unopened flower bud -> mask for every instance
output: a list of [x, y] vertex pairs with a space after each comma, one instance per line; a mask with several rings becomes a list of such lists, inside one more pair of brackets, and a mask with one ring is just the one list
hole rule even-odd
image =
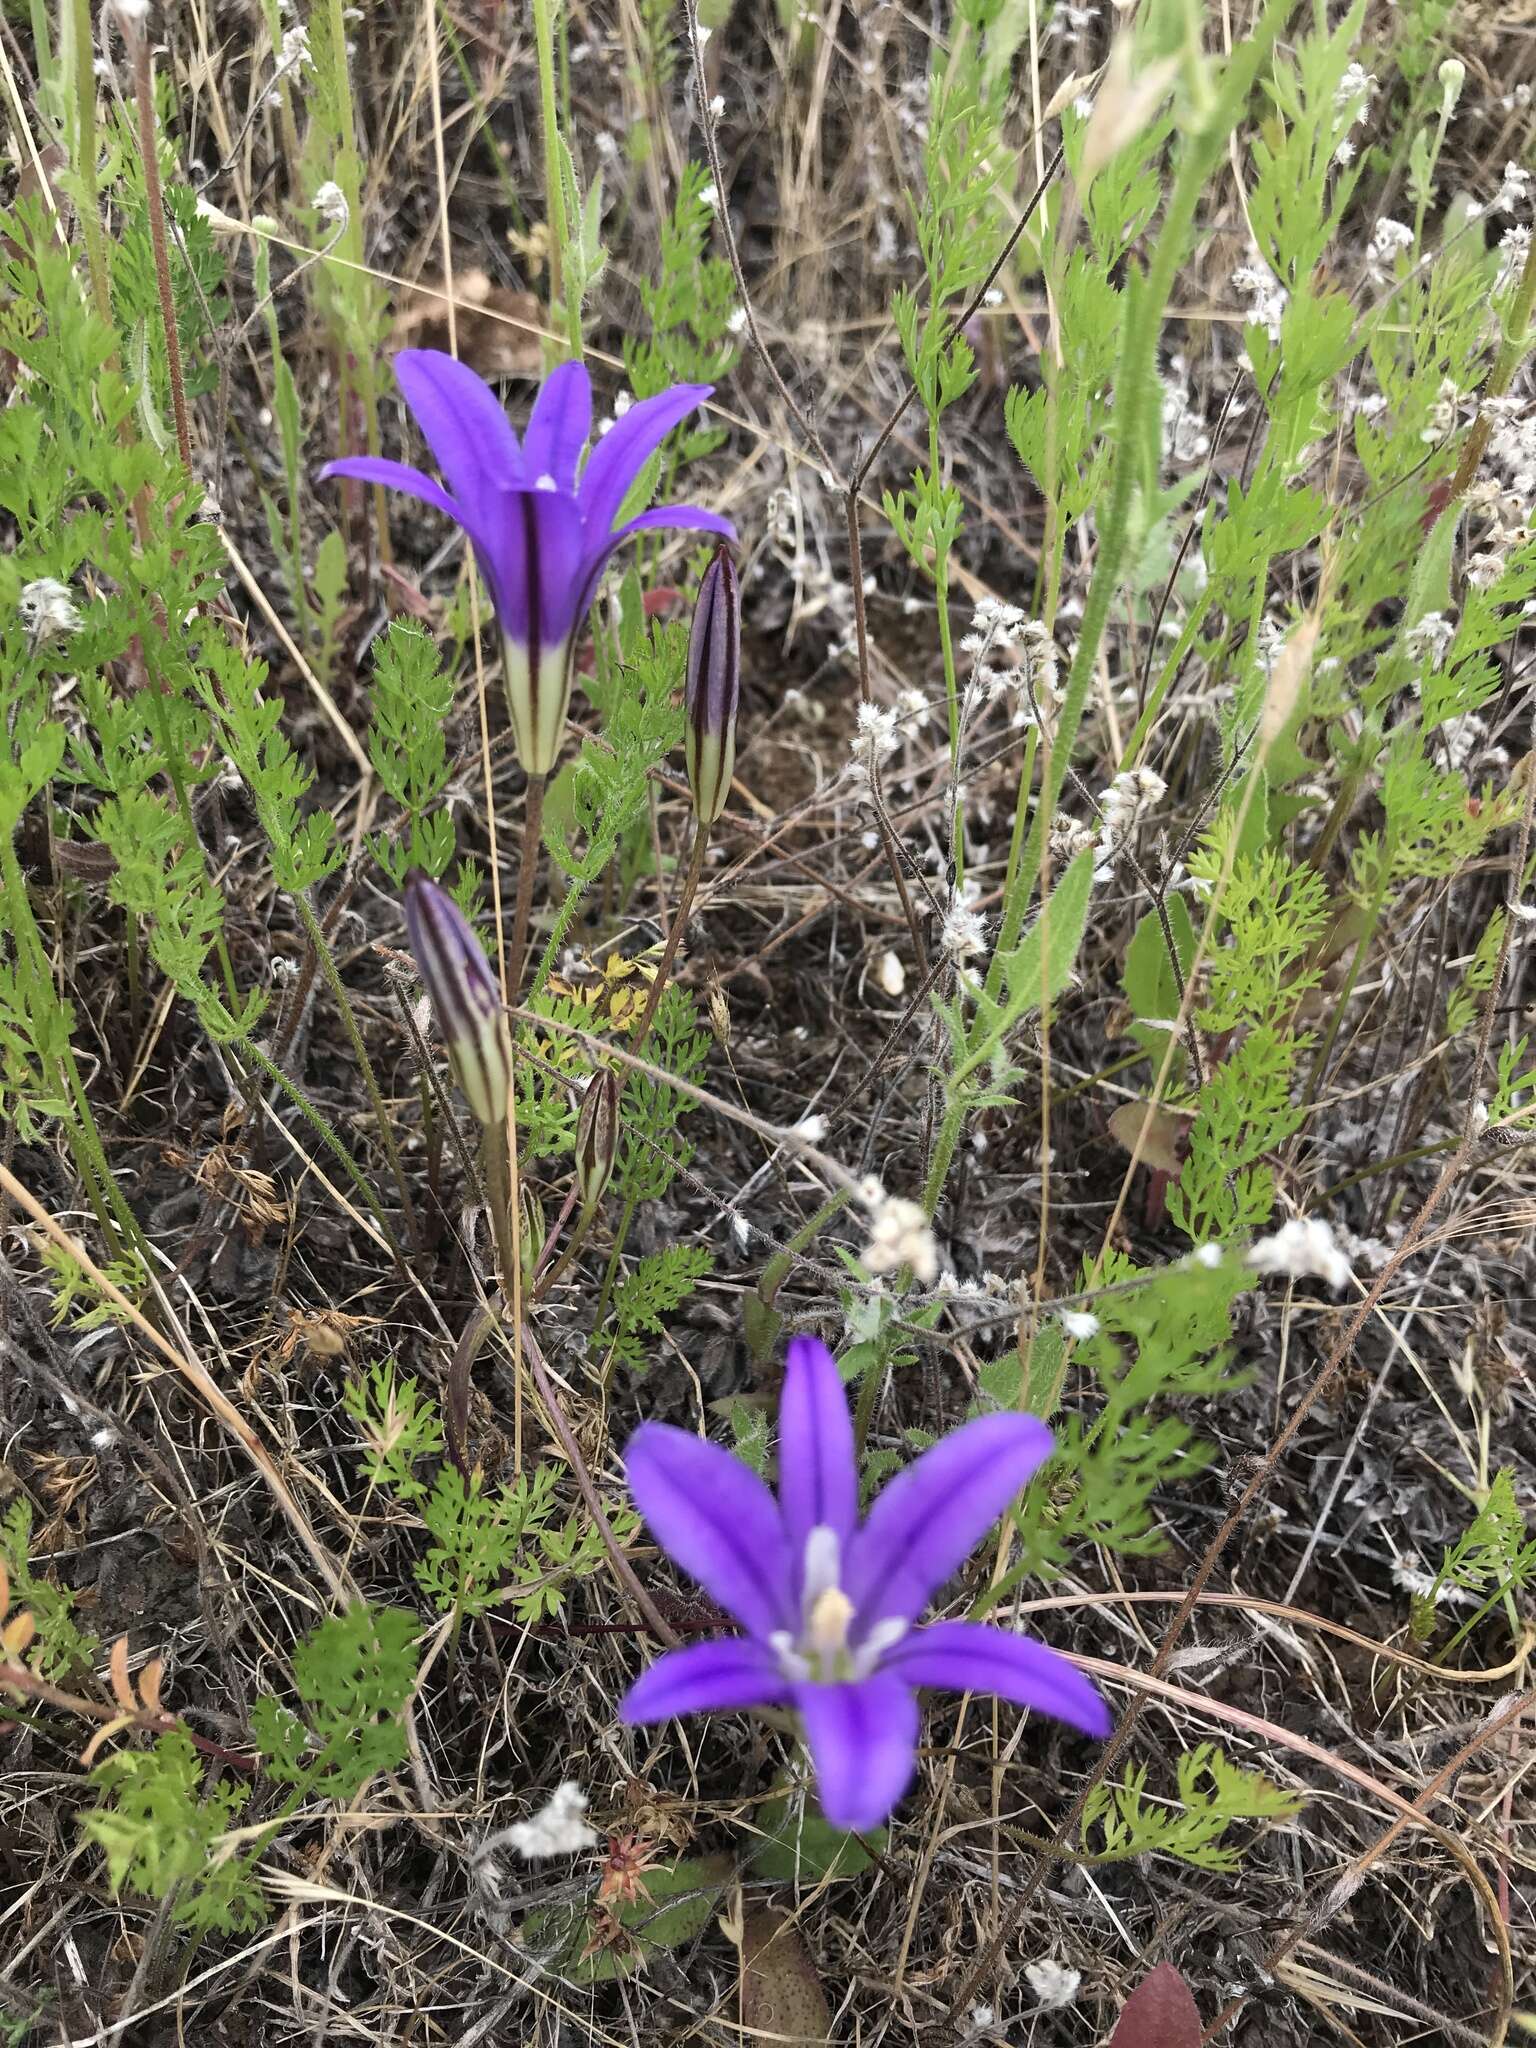
[[410, 946], [444, 1039], [454, 1075], [477, 1120], [489, 1130], [505, 1121], [511, 1072], [511, 1050], [499, 985], [479, 941], [448, 892], [419, 872], [407, 878], [405, 912]]
[[522, 1270], [522, 1283], [525, 1296], [532, 1293], [547, 1235], [547, 1222], [543, 1205], [528, 1178], [519, 1177], [520, 1231], [519, 1257]]
[[739, 586], [731, 555], [723, 548], [716, 553], [702, 580], [692, 622], [687, 659], [685, 696], [687, 772], [699, 826], [711, 826], [724, 810], [734, 765], [741, 662]]
[[1449, 114], [1457, 105], [1465, 83], [1466, 65], [1457, 58], [1446, 58], [1439, 67], [1438, 77], [1442, 90], [1442, 99], [1444, 111]]
[[595, 1208], [610, 1179], [616, 1159], [620, 1132], [620, 1100], [623, 1087], [617, 1074], [610, 1068], [601, 1068], [588, 1082], [579, 1113], [575, 1145], [576, 1181], [583, 1212]]

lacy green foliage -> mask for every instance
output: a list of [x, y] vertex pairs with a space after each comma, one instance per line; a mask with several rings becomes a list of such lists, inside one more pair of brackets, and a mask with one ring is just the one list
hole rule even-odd
[[1536, 1067], [1527, 1067], [1523, 1064], [1529, 1055], [1530, 1039], [1525, 1035], [1500, 1047], [1496, 1056], [1496, 1086], [1488, 1107], [1491, 1120], [1497, 1123], [1513, 1122], [1521, 1129], [1529, 1128], [1536, 1103], [1532, 1096], [1536, 1089]]
[[1340, 144], [1363, 111], [1364, 93], [1341, 93], [1347, 67], [1357, 56], [1365, 0], [1358, 0], [1331, 35], [1319, 33], [1303, 37], [1277, 55], [1264, 88], [1274, 111], [1257, 130], [1251, 152], [1254, 175], [1248, 199], [1248, 218], [1261, 254], [1271, 269], [1292, 291], [1312, 277], [1335, 235], [1360, 173], [1340, 162]]
[[[369, 1482], [418, 1514], [432, 1542], [412, 1569], [417, 1585], [439, 1613], [470, 1619], [505, 1604], [519, 1621], [528, 1624], [559, 1614], [568, 1584], [594, 1573], [605, 1556], [600, 1531], [578, 1514], [563, 1515], [556, 1495], [559, 1473], [553, 1465], [539, 1465], [510, 1486], [492, 1487], [478, 1470], [465, 1477], [453, 1463], [444, 1462], [430, 1481], [417, 1469], [442, 1455], [444, 1439], [438, 1406], [412, 1379], [399, 1380], [393, 1364], [384, 1362], [346, 1390], [342, 1402], [362, 1435]], [[621, 1542], [639, 1526], [632, 1513], [620, 1508], [609, 1517]]]
[[[192, 397], [213, 390], [217, 385], [216, 336], [231, 311], [223, 290], [226, 265], [210, 224], [197, 210], [197, 195], [188, 187], [166, 178], [172, 166], [162, 162], [162, 184], [168, 231], [179, 259], [171, 265], [172, 289], [186, 392]], [[152, 366], [140, 409], [140, 419], [165, 452], [172, 448], [170, 380], [147, 208], [141, 181], [136, 137], [126, 136], [121, 163], [134, 179], [134, 189], [118, 225], [111, 265], [113, 314], [122, 332], [135, 340], [137, 359]], [[173, 82], [164, 75], [157, 82], [174, 126]], [[124, 107], [125, 123], [133, 118]]]
[[342, 1801], [355, 1797], [374, 1775], [403, 1763], [407, 1752], [406, 1733], [400, 1717], [414, 1686], [418, 1661], [415, 1640], [419, 1623], [408, 1611], [357, 1604], [322, 1624], [294, 1650], [293, 1681], [304, 1710], [297, 1715], [269, 1696], [258, 1701], [252, 1715], [252, 1728], [268, 1774], [274, 1781], [301, 1788], [304, 1798], [319, 1797]]
[[1388, 745], [1381, 786], [1381, 800], [1386, 819], [1384, 831], [1362, 833], [1351, 866], [1351, 883], [1362, 902], [1383, 895], [1392, 884], [1421, 877], [1444, 877], [1458, 872], [1480, 849], [1493, 829], [1507, 820], [1505, 804], [1487, 790], [1480, 804], [1472, 804], [1464, 775], [1439, 769], [1423, 752], [1421, 736], [1410, 727], [1394, 734]]
[[522, 1922], [521, 1943], [543, 1966], [569, 1984], [589, 1986], [627, 1977], [642, 1969], [650, 1952], [679, 1949], [703, 1934], [719, 1910], [721, 1893], [732, 1872], [728, 1857], [709, 1856], [645, 1868], [641, 1876], [648, 1895], [603, 1905], [592, 1895], [533, 1910]]
[[266, 1784], [286, 1789], [272, 1817], [231, 1834], [253, 1795], [252, 1785], [210, 1781], [210, 1767], [180, 1728], [161, 1735], [149, 1750], [121, 1750], [96, 1766], [90, 1776], [101, 1802], [82, 1823], [87, 1837], [103, 1848], [113, 1889], [174, 1902], [174, 1922], [192, 1933], [245, 1931], [264, 1922], [268, 1910], [255, 1874], [258, 1859], [291, 1815], [304, 1803], [318, 1799], [341, 1802], [354, 1798], [376, 1773], [396, 1768], [407, 1755], [402, 1715], [417, 1678], [416, 1621], [409, 1613], [358, 1604], [319, 1625], [295, 1650], [292, 1671], [300, 1712], [267, 1695], [257, 1700], [251, 1715], [252, 1734]]
[[451, 771], [445, 735], [455, 692], [433, 639], [417, 628], [394, 621], [379, 642], [375, 656], [368, 747], [370, 761], [383, 789], [401, 810], [399, 828], [370, 836], [369, 850], [397, 889], [412, 869], [421, 869], [436, 879], [442, 877], [454, 849], [453, 819], [439, 801]]
[[1193, 1244], [1230, 1243], [1265, 1222], [1273, 1206], [1273, 1173], [1265, 1155], [1300, 1126], [1306, 1112], [1292, 1100], [1296, 1064], [1311, 1040], [1287, 1022], [1299, 998], [1321, 978], [1315, 950], [1330, 914], [1326, 885], [1317, 873], [1270, 849], [1232, 854], [1239, 814], [1225, 812], [1190, 863], [1191, 874], [1212, 899], [1208, 917], [1222, 937], [1207, 953], [1207, 974], [1193, 1021], [1205, 1034], [1231, 1034], [1225, 1048], [1212, 1045], [1204, 1087], [1197, 1096], [1184, 1167], [1168, 1193], [1169, 1216]]
[[1504, 1466], [1495, 1473], [1482, 1506], [1462, 1536], [1445, 1551], [1429, 1592], [1413, 1598], [1410, 1623], [1415, 1640], [1426, 1642], [1434, 1633], [1438, 1604], [1448, 1589], [1455, 1588], [1480, 1600], [1476, 1613], [1459, 1628], [1448, 1649], [1460, 1643], [1495, 1605], [1536, 1580], [1536, 1538], [1527, 1538], [1524, 1517], [1515, 1498], [1513, 1469]]
[[661, 1332], [666, 1317], [693, 1295], [698, 1282], [713, 1269], [713, 1254], [703, 1246], [675, 1245], [641, 1258], [614, 1290], [610, 1320], [593, 1336], [592, 1353], [628, 1368], [636, 1378], [643, 1378], [649, 1369], [651, 1348], [645, 1339]]
[[[67, 1247], [50, 1240], [39, 1250], [39, 1260], [52, 1285], [53, 1300], [52, 1321], [81, 1332], [131, 1320], [126, 1311], [110, 1297]], [[133, 1303], [138, 1303], [148, 1291], [151, 1277], [147, 1263], [136, 1248], [129, 1247], [121, 1256], [99, 1263], [99, 1272]]]
[[240, 1784], [207, 1785], [203, 1762], [188, 1736], [179, 1730], [161, 1735], [149, 1751], [121, 1751], [95, 1767], [91, 1780], [103, 1803], [83, 1820], [84, 1833], [105, 1852], [108, 1878], [113, 1889], [161, 1901], [175, 1896], [174, 1923], [193, 1933], [247, 1931], [266, 1919], [265, 1900], [252, 1874], [249, 1855], [241, 1857], [225, 1839], [250, 1798], [250, 1788]]
[[550, 783], [545, 805], [544, 834], [551, 856], [570, 882], [544, 956], [540, 982], [555, 959], [583, 894], [616, 863], [624, 897], [645, 858], [651, 774], [682, 742], [683, 716], [678, 697], [686, 663], [687, 629], [681, 622], [651, 624], [646, 618], [639, 578], [631, 570], [621, 586], [618, 659], [616, 663], [604, 635], [596, 636], [596, 672], [582, 678], [582, 687], [602, 718], [603, 738], [585, 740], [578, 757], [561, 768]]
[[1058, 1361], [1047, 1350], [1027, 1379], [1016, 1355], [992, 1368], [984, 1390], [999, 1406], [1044, 1409], [1057, 1433], [1057, 1450], [1029, 1489], [1016, 1515], [1024, 1558], [986, 1598], [988, 1607], [1031, 1572], [1060, 1572], [1074, 1549], [1087, 1542], [1125, 1554], [1147, 1554], [1164, 1545], [1155, 1517], [1155, 1498], [1163, 1489], [1188, 1483], [1214, 1456], [1181, 1411], [1188, 1397], [1217, 1395], [1232, 1384], [1227, 1355], [1231, 1302], [1252, 1281], [1238, 1260], [1227, 1257], [1211, 1267], [1189, 1258], [1144, 1275], [1115, 1253], [1085, 1274], [1085, 1287], [1113, 1289], [1094, 1298], [1099, 1332], [1077, 1343], [1072, 1361], [1089, 1375], [1082, 1407], [1052, 1416], [1048, 1408], [1063, 1384]]
[[32, 1572], [30, 1557], [33, 1527], [32, 1508], [25, 1499], [16, 1499], [0, 1521], [0, 1560], [8, 1580], [13, 1608], [31, 1613], [36, 1631], [24, 1656], [27, 1667], [43, 1679], [66, 1687], [95, 1665], [100, 1646], [97, 1638], [74, 1621], [75, 1594]]
[[1446, 1037], [1457, 1037], [1475, 1022], [1480, 1010], [1479, 998], [1493, 986], [1506, 920], [1506, 912], [1500, 907], [1491, 915], [1446, 1002]]
[[1070, 257], [1060, 282], [1063, 352], [1060, 360], [1048, 349], [1039, 358], [1043, 383], [1033, 389], [1014, 387], [1005, 400], [1005, 421], [1014, 447], [1044, 496], [1055, 504], [1065, 524], [1076, 523], [1100, 495], [1109, 460], [1110, 389], [1120, 342], [1121, 297], [1094, 256], [1079, 248]]
[[264, 664], [238, 657], [233, 649], [210, 650], [210, 671], [204, 690], [210, 712], [216, 716], [223, 749], [243, 779], [268, 842], [274, 878], [282, 889], [294, 894], [306, 892], [337, 869], [343, 857], [333, 816], [325, 808], [301, 808], [314, 780], [313, 771], [301, 762], [280, 726], [285, 711], [280, 699], [261, 694], [267, 672]]
[[1177, 1805], [1152, 1801], [1146, 1795], [1147, 1766], [1128, 1767], [1119, 1782], [1097, 1784], [1088, 1797], [1082, 1819], [1082, 1845], [1094, 1863], [1121, 1861], [1143, 1854], [1162, 1854], [1209, 1871], [1230, 1872], [1239, 1867], [1243, 1847], [1225, 1839], [1234, 1822], [1249, 1820], [1276, 1822], [1294, 1815], [1305, 1802], [1260, 1774], [1235, 1765], [1215, 1744], [1203, 1744], [1177, 1758]]
[[[690, 162], [683, 167], [670, 218], [661, 226], [659, 275], [654, 282], [641, 280], [639, 289], [646, 320], [640, 332], [626, 332], [623, 343], [624, 362], [634, 395], [642, 400], [678, 382], [719, 382], [736, 365], [741, 349], [731, 325], [736, 308], [735, 282], [729, 263], [707, 253], [716, 211], [705, 196], [713, 186], [707, 166]], [[679, 463], [699, 459], [724, 441], [723, 429], [694, 427], [678, 434], [675, 446]], [[655, 486], [654, 467], [646, 494]]]
[[436, 1402], [419, 1392], [415, 1378], [398, 1379], [392, 1361], [373, 1364], [361, 1379], [348, 1382], [342, 1393], [343, 1410], [355, 1423], [364, 1442], [364, 1466], [369, 1485], [384, 1490], [405, 1504], [422, 1499], [428, 1486], [416, 1475], [415, 1466], [439, 1458], [446, 1442]]
[[[659, 1200], [691, 1161], [694, 1148], [682, 1129], [682, 1119], [697, 1110], [695, 1099], [646, 1074], [632, 1073], [622, 1096], [622, 1133], [612, 1186], [626, 1202]], [[648, 1039], [647, 1056], [652, 1063], [680, 1081], [693, 1082], [702, 1074], [708, 1053], [709, 1035], [700, 1028], [694, 998], [673, 982], [659, 1001]]]

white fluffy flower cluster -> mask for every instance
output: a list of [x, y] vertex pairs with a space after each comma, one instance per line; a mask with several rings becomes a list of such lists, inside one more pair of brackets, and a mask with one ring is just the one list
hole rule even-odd
[[[1013, 722], [1020, 727], [1033, 723], [1033, 714], [1027, 707], [1031, 695], [1043, 714], [1059, 700], [1060, 653], [1049, 630], [1039, 621], [1030, 619], [1022, 608], [984, 595], [976, 604], [971, 629], [960, 641], [961, 649], [973, 658], [973, 689], [984, 691], [988, 705], [1016, 696], [1023, 700]], [[1009, 654], [1010, 660], [996, 665], [987, 658], [994, 654]]]
[[1431, 668], [1438, 670], [1442, 665], [1455, 637], [1456, 624], [1442, 612], [1434, 611], [1425, 614], [1408, 629], [1405, 635], [1405, 647], [1415, 660], [1427, 660]]
[[1063, 812], [1053, 818], [1049, 833], [1049, 847], [1052, 859], [1063, 866], [1095, 844], [1097, 835], [1092, 827]]
[[1352, 61], [1347, 67], [1335, 91], [1334, 106], [1337, 114], [1345, 118], [1344, 130], [1335, 152], [1335, 162], [1346, 165], [1355, 159], [1356, 147], [1349, 132], [1367, 116], [1378, 88], [1378, 82], [1374, 74], [1367, 72], [1359, 62]]
[[1061, 2010], [1074, 2002], [1081, 1983], [1081, 1971], [1050, 1958], [1025, 1965], [1024, 1973], [1041, 2011]]
[[1457, 423], [1457, 412], [1463, 395], [1453, 379], [1443, 378], [1440, 384], [1436, 400], [1430, 411], [1419, 438], [1426, 444], [1436, 444], [1453, 431]]
[[1515, 225], [1508, 229], [1498, 245], [1500, 264], [1493, 288], [1496, 297], [1514, 290], [1524, 270], [1529, 255], [1531, 230], [1526, 225]]
[[1490, 212], [1514, 214], [1529, 202], [1533, 173], [1511, 160], [1506, 165], [1500, 187], [1490, 204]]
[[83, 621], [66, 585], [53, 578], [45, 577], [31, 581], [22, 588], [17, 601], [17, 610], [21, 623], [36, 644], [79, 631]]
[[1097, 800], [1102, 824], [1097, 843], [1101, 865], [1109, 866], [1140, 826], [1146, 813], [1166, 796], [1166, 782], [1149, 768], [1139, 767], [1119, 774]]
[[982, 917], [959, 895], [949, 903], [940, 932], [940, 946], [945, 955], [958, 966], [980, 955], [986, 950], [985, 927]]
[[1413, 247], [1413, 230], [1396, 219], [1384, 216], [1375, 221], [1366, 260], [1367, 271], [1375, 283], [1381, 284], [1390, 276], [1400, 255]]
[[515, 1851], [524, 1861], [571, 1854], [596, 1846], [597, 1834], [585, 1819], [588, 1798], [575, 1780], [560, 1783], [544, 1807], [528, 1819], [511, 1825], [490, 1839]]
[[1292, 1218], [1278, 1231], [1253, 1243], [1247, 1255], [1247, 1264], [1258, 1273], [1292, 1278], [1317, 1277], [1336, 1290], [1348, 1284], [1351, 1276], [1349, 1261], [1336, 1242], [1331, 1226], [1319, 1218]]
[[869, 1211], [869, 1237], [859, 1256], [868, 1272], [879, 1277], [908, 1267], [923, 1286], [931, 1286], [938, 1276], [939, 1258], [934, 1234], [922, 1207], [911, 1199], [889, 1195], [877, 1177], [871, 1176], [860, 1186], [859, 1195]]
[[1230, 279], [1234, 290], [1251, 300], [1246, 313], [1248, 321], [1262, 327], [1272, 342], [1280, 341], [1282, 322], [1289, 295], [1255, 250], [1250, 261], [1234, 270]]

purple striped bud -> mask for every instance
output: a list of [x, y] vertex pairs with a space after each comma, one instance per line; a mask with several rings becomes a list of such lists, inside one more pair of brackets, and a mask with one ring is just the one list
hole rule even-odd
[[711, 826], [723, 812], [729, 791], [735, 756], [741, 661], [739, 589], [735, 568], [728, 550], [718, 549], [702, 580], [692, 621], [687, 658], [685, 694], [687, 771], [699, 826]]
[[499, 985], [479, 941], [450, 895], [427, 876], [416, 872], [406, 880], [405, 911], [409, 943], [446, 1046], [453, 1073], [476, 1119], [489, 1130], [505, 1121], [511, 1070], [511, 1049]]
[[615, 1163], [620, 1133], [620, 1101], [623, 1086], [614, 1070], [604, 1067], [591, 1077], [584, 1094], [578, 1119], [575, 1147], [576, 1183], [584, 1213], [594, 1208], [607, 1186]]

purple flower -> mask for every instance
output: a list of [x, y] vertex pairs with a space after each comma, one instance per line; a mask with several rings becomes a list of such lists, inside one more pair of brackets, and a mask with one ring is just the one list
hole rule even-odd
[[952, 1577], [1049, 1454], [1053, 1439], [1044, 1424], [1028, 1415], [1000, 1414], [973, 1420], [948, 1435], [887, 1485], [860, 1522], [856, 1455], [846, 1396], [835, 1362], [820, 1341], [802, 1336], [791, 1343], [781, 1407], [778, 1502], [755, 1472], [723, 1449], [667, 1424], [643, 1423], [627, 1446], [626, 1469], [631, 1492], [660, 1546], [748, 1630], [669, 1652], [639, 1677], [620, 1706], [622, 1720], [641, 1724], [704, 1711], [792, 1705], [801, 1717], [828, 1822], [861, 1831], [886, 1820], [913, 1776], [919, 1719], [916, 1689], [923, 1686], [988, 1693], [1053, 1716], [1097, 1738], [1109, 1734], [1111, 1715], [1093, 1685], [1063, 1657], [1031, 1639], [994, 1627], [958, 1621], [913, 1627], [935, 1590]]
[[564, 363], [545, 379], [531, 411], [521, 447], [499, 399], [477, 374], [445, 352], [407, 349], [393, 358], [397, 381], [448, 487], [407, 464], [364, 456], [331, 462], [319, 476], [346, 476], [404, 491], [448, 514], [468, 535], [491, 595], [503, 639], [505, 672], [514, 743], [525, 773], [545, 776], [558, 756], [568, 708], [574, 643], [608, 559], [621, 542], [640, 530], [682, 528], [736, 538], [728, 519], [693, 505], [657, 506], [616, 527], [623, 501], [666, 434], [712, 393], [709, 385], [679, 385], [632, 406], [580, 462], [592, 428], [588, 370], [579, 362]]

